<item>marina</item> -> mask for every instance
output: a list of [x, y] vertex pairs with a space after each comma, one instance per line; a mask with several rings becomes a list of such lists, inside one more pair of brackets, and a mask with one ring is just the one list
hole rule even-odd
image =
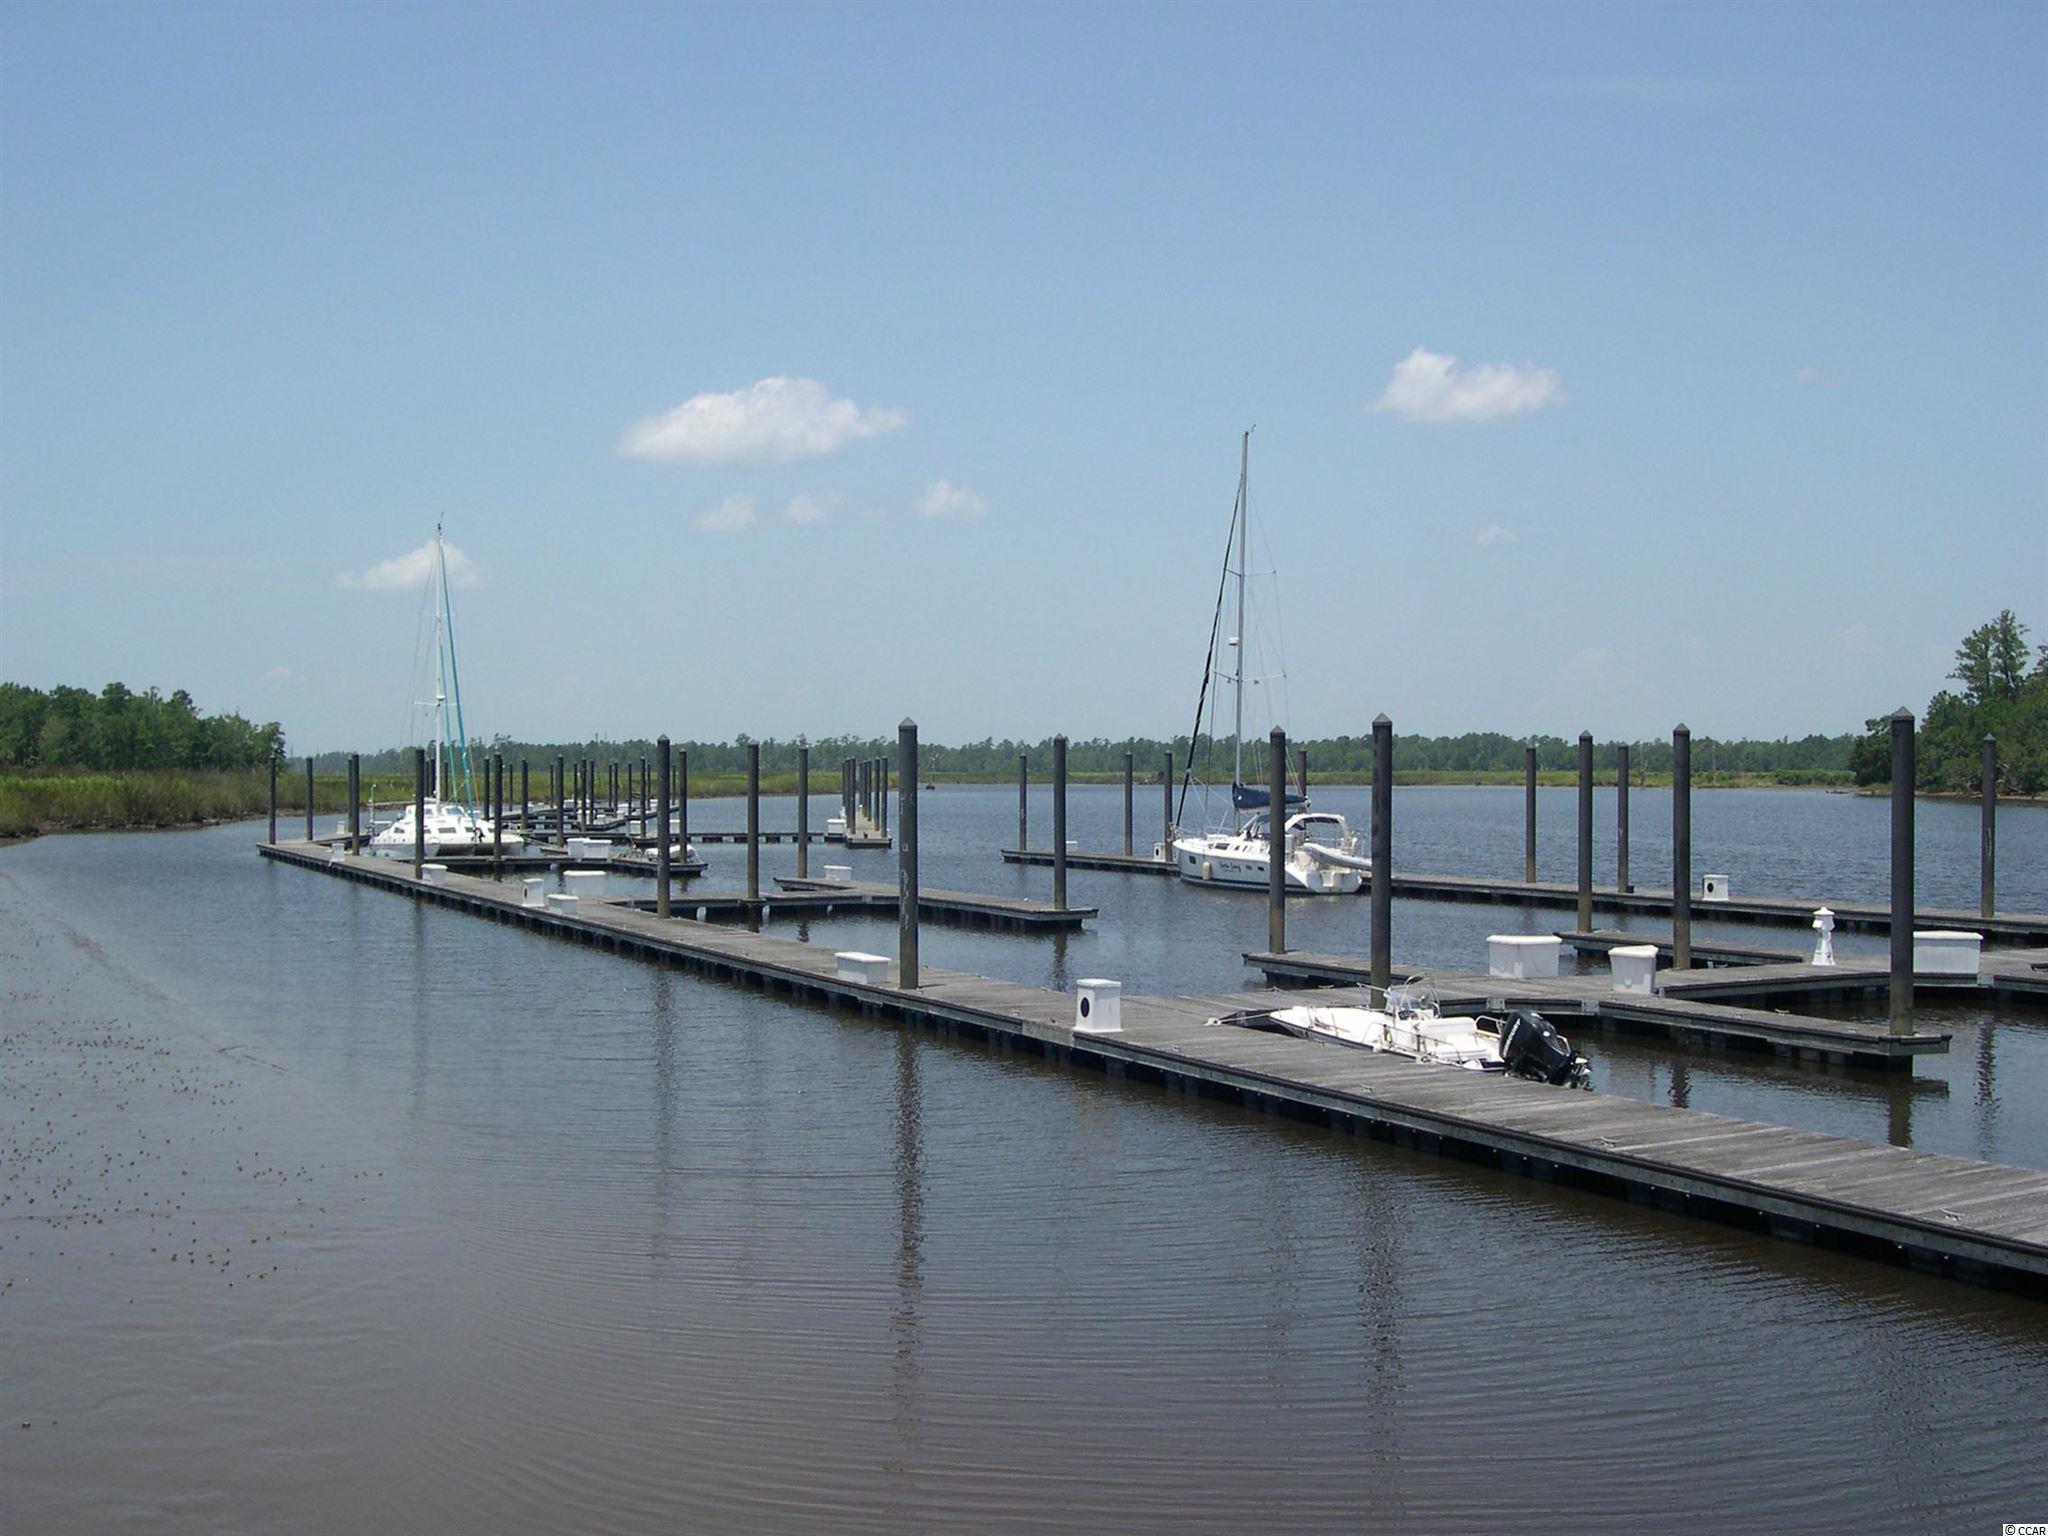
[[2048, 1174], [1624, 1101], [1583, 1098], [1570, 1090], [1422, 1069], [1300, 1041], [1210, 1027], [1208, 1019], [1265, 1003], [1274, 993], [1122, 999], [1122, 1031], [1107, 1035], [1076, 1031], [1071, 996], [985, 977], [920, 970], [911, 986], [894, 970], [873, 981], [851, 979], [829, 950], [742, 929], [666, 917], [614, 903], [544, 909], [524, 906], [499, 883], [451, 873], [435, 884], [385, 862], [291, 843], [265, 843], [263, 856], [588, 944], [628, 958], [685, 966], [723, 980], [864, 1011], [884, 1010], [920, 1024], [989, 1034], [1078, 1065], [1227, 1093], [1242, 1101], [1346, 1123], [1422, 1148], [1490, 1159], [1502, 1168], [1663, 1202], [1688, 1213], [1753, 1222], [1776, 1234], [1826, 1242], [1967, 1278], [2034, 1288], [2048, 1282]]

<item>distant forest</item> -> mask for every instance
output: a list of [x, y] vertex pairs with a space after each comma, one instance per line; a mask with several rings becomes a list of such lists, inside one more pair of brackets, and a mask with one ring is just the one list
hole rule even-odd
[[[2034, 795], [2048, 793], [2048, 643], [2037, 647], [2030, 659], [2027, 643], [2028, 627], [2006, 610], [1969, 633], [1960, 644], [1950, 677], [1960, 688], [1936, 692], [1918, 725], [1915, 768], [1916, 787], [1923, 791], [1967, 792], [1980, 787], [1982, 741], [1988, 735], [1997, 739], [1997, 771], [2001, 792]], [[1868, 719], [1866, 734], [1855, 743], [1850, 762], [1859, 785], [1891, 782], [1890, 718]]]
[[181, 689], [164, 698], [154, 687], [138, 694], [119, 682], [109, 683], [96, 694], [81, 688], [61, 686], [45, 691], [0, 681], [0, 768], [62, 771], [157, 769], [242, 769], [259, 767], [283, 749], [283, 733], [276, 721], [257, 725], [236, 714], [200, 715], [191, 696]]
[[[1451, 738], [1395, 734], [1396, 773], [1522, 773], [1526, 746], [1534, 744], [1542, 771], [1575, 772], [1577, 743], [1558, 737], [1516, 738], [1497, 733], [1469, 733]], [[1847, 782], [1855, 734], [1769, 741], [1724, 741], [1696, 736], [1693, 751], [1696, 773], [1776, 774], [1789, 782], [1810, 775], [1813, 782]], [[1053, 744], [1048, 738], [1033, 742], [989, 739], [959, 746], [920, 742], [920, 766], [927, 779], [1002, 780], [1015, 774], [1020, 754], [1028, 756], [1034, 777], [1051, 772]], [[1178, 771], [1186, 767], [1188, 739], [1182, 735], [1171, 743], [1150, 738], [1072, 740], [1067, 754], [1071, 773], [1087, 777], [1119, 776], [1128, 750], [1140, 775], [1154, 776], [1170, 746]], [[480, 771], [481, 758], [496, 750], [515, 763], [525, 757], [537, 774], [557, 756], [632, 763], [655, 754], [654, 742], [643, 739], [538, 744], [497, 738], [472, 744], [472, 768]], [[1312, 778], [1369, 780], [1372, 743], [1369, 734], [1289, 742], [1308, 751]], [[747, 736], [731, 742], [676, 741], [675, 750], [687, 751], [693, 775], [744, 772]], [[810, 743], [813, 773], [828, 773], [845, 757], [893, 756], [897, 745], [892, 738], [821, 738]], [[1669, 773], [1672, 744], [1666, 739], [1631, 744], [1631, 774]], [[1199, 779], [1227, 782], [1232, 758], [1230, 740], [1203, 743], [1195, 768]], [[764, 773], [789, 773], [796, 768], [797, 742], [765, 737], [759, 742]], [[364, 772], [410, 771], [406, 749], [391, 749], [363, 757]], [[1596, 770], [1612, 776], [1617, 762], [1614, 742], [1595, 744]], [[1248, 776], [1267, 748], [1261, 739], [1246, 742]], [[327, 754], [315, 763], [328, 772], [345, 765], [345, 754]]]

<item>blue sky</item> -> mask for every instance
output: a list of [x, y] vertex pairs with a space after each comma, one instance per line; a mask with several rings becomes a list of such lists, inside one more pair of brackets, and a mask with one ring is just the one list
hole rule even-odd
[[1839, 730], [1938, 687], [1961, 632], [2008, 605], [2048, 638], [2048, 164], [2048, 25], [2039, 6], [1190, 7], [13, 6], [0, 24], [0, 675], [32, 683], [153, 683], [284, 724], [295, 748], [386, 745], [405, 729], [419, 594], [367, 573], [419, 546], [440, 517], [472, 570], [458, 597], [470, 724], [523, 737], [881, 732], [909, 712], [932, 739], [1171, 732], [1191, 715], [1244, 428], [1254, 424], [1253, 511], [1278, 581], [1263, 601], [1284, 630], [1286, 724], [1308, 735], [1360, 730], [1382, 709], [1403, 729], [1732, 735]]

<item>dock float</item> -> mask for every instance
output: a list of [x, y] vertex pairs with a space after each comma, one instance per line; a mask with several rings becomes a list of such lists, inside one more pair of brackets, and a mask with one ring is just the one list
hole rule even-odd
[[791, 939], [675, 918], [602, 901], [570, 910], [525, 907], [503, 884], [451, 872], [435, 885], [415, 877], [410, 866], [282, 840], [258, 846], [264, 857], [629, 956], [834, 1006], [849, 1007], [1045, 1055], [1054, 1061], [1195, 1092], [1540, 1179], [1557, 1181], [1972, 1281], [2048, 1294], [2048, 1173], [1539, 1084], [1492, 1074], [1465, 1073], [1206, 1021], [1244, 1008], [1276, 1005], [1286, 994], [1124, 999], [1117, 1034], [1077, 1034], [1069, 993], [927, 967], [916, 990], [896, 986], [893, 963], [877, 981], [839, 974], [832, 951]]
[[[1032, 931], [1080, 929], [1084, 921], [1099, 916], [1097, 907], [1070, 905], [1063, 907], [1024, 898], [919, 888], [919, 919], [930, 918], [956, 926]], [[858, 903], [893, 913], [898, 910], [899, 892], [895, 884], [798, 877], [776, 877], [775, 883], [782, 891], [840, 905]]]
[[[1803, 964], [1809, 957], [1802, 951], [1701, 940], [1696, 934], [1691, 943], [1691, 958], [1696, 966]], [[1647, 934], [1618, 929], [1597, 930], [1559, 930], [1556, 935], [1565, 945], [1583, 954], [1605, 955], [1615, 948], [1648, 945], [1657, 949], [1660, 962], [1668, 962], [1675, 957], [1674, 941], [1669, 935]]]
[[[1147, 855], [1125, 855], [1121, 853], [1077, 850], [1067, 853], [1066, 861], [1068, 868], [1170, 876], [1176, 873], [1174, 861], [1157, 859]], [[1006, 862], [1026, 865], [1051, 866], [1055, 862], [1052, 850], [1027, 850], [1003, 849], [1000, 854]]]
[[[1890, 932], [1890, 908], [1884, 904], [1773, 897], [1731, 897], [1710, 899], [1695, 896], [1690, 908], [1694, 925], [1713, 921], [1807, 927], [1822, 904], [1830, 906], [1840, 931]], [[1455, 875], [1421, 874], [1396, 870], [1390, 880], [1396, 897], [1444, 901], [1572, 907], [1577, 903], [1577, 886], [1562, 882], [1528, 882]], [[1963, 909], [1925, 908], [1915, 911], [1915, 926], [1978, 931], [1987, 943], [2048, 946], [2048, 913], [1999, 913], [1990, 918]], [[1075, 850], [1066, 855], [1068, 868], [1171, 876], [1177, 872], [1174, 863], [1143, 856]], [[1601, 910], [1672, 915], [1671, 891], [1594, 886], [1593, 907]], [[1004, 862], [1047, 867], [1055, 861], [1051, 849], [1000, 849]], [[1369, 895], [1370, 881], [1361, 886], [1360, 895]]]
[[[1814, 1017], [1712, 1002], [1674, 989], [1662, 995], [1618, 992], [1606, 975], [1515, 978], [1395, 966], [1395, 976], [1420, 975], [1431, 984], [1447, 1011], [1498, 1011], [1518, 1006], [1535, 1007], [1570, 1033], [1574, 1015], [1603, 1025], [1700, 1044], [1722, 1044], [1775, 1051], [1802, 1061], [1908, 1069], [1914, 1055], [1947, 1052], [1952, 1035], [1928, 1030], [1894, 1035], [1885, 1024]], [[1356, 957], [1290, 951], [1246, 953], [1245, 962], [1280, 986], [1362, 988], [1370, 977], [1370, 961]], [[1659, 987], [1673, 977], [1749, 975], [1753, 967], [1738, 971], [1658, 972]]]

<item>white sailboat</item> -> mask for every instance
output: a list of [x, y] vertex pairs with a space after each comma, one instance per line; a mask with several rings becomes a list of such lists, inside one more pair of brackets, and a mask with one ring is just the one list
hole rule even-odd
[[[436, 675], [433, 714], [433, 794], [425, 798], [422, 842], [427, 858], [453, 853], [488, 853], [495, 847], [509, 853], [524, 847], [524, 837], [509, 828], [496, 829], [492, 819], [478, 812], [464, 724], [443, 535], [437, 523], [429, 578], [434, 600]], [[376, 833], [366, 845], [371, 853], [409, 858], [415, 850], [416, 807], [408, 805], [395, 821]]]
[[[1249, 430], [1242, 438], [1240, 478], [1233, 515], [1232, 556], [1226, 552], [1225, 587], [1220, 589], [1207, 680], [1216, 677], [1215, 638], [1230, 577], [1235, 577], [1236, 630], [1226, 642], [1232, 660], [1227, 676], [1234, 698], [1232, 810], [1251, 813], [1236, 827], [1204, 832], [1175, 832], [1170, 847], [1155, 850], [1162, 859], [1170, 853], [1180, 878], [1191, 883], [1262, 890], [1269, 889], [1275, 812], [1269, 788], [1246, 784], [1243, 771], [1246, 588], [1248, 568]], [[1311, 810], [1304, 794], [1286, 794], [1279, 808], [1284, 885], [1289, 891], [1316, 894], [1357, 893], [1370, 870], [1370, 858], [1359, 850], [1358, 837], [1341, 814]]]

